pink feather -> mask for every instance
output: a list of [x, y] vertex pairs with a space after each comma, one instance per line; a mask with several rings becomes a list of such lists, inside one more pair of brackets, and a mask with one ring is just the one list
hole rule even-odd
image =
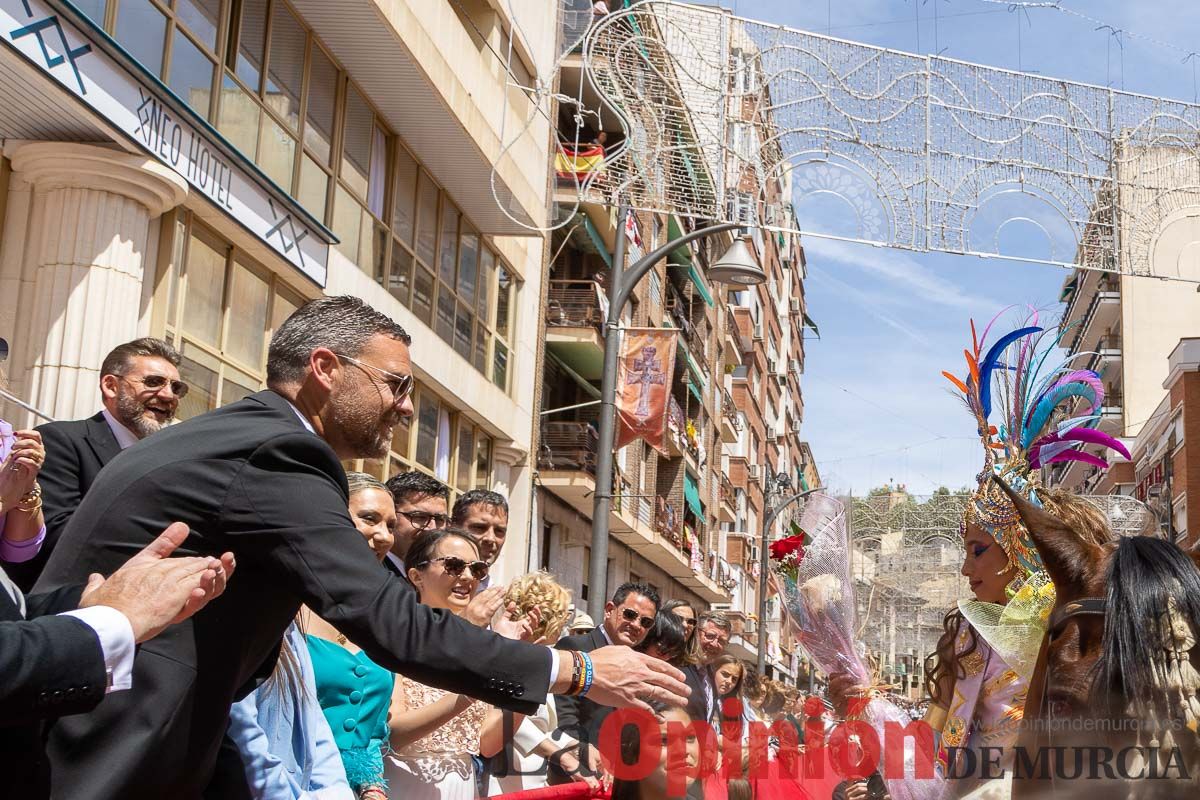
[[1047, 464], [1065, 461], [1076, 461], [1086, 463], [1104, 469], [1109, 466], [1108, 462], [1104, 459], [1089, 453], [1075, 450], [1069, 450], [1055, 456], [1048, 461]]

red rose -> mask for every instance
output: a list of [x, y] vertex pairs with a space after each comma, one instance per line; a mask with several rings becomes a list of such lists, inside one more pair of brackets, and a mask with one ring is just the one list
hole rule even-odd
[[780, 539], [770, 544], [769, 548], [771, 558], [775, 560], [782, 560], [789, 555], [793, 553], [797, 553], [797, 561], [803, 558], [803, 535], [796, 535]]

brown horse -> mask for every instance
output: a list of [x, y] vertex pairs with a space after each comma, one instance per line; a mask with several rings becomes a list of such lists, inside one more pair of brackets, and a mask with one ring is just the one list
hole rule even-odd
[[1200, 798], [1200, 740], [1196, 733], [1195, 710], [1200, 704], [1188, 687], [1200, 658], [1195, 636], [1200, 635], [1200, 557], [1167, 542], [1147, 536], [1120, 537], [1104, 545], [1089, 544], [1076, 530], [1006, 488], [1027, 528], [1056, 587], [1057, 598], [1027, 700], [1017, 758], [1013, 797], [1160, 798]]

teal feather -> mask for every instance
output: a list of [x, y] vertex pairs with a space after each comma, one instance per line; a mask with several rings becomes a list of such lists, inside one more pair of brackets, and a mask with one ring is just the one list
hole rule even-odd
[[1028, 448], [1033, 441], [1039, 437], [1054, 411], [1061, 403], [1073, 397], [1082, 397], [1095, 405], [1095, 389], [1087, 383], [1073, 382], [1056, 387], [1049, 391], [1038, 401], [1025, 426], [1021, 439], [1021, 446]]

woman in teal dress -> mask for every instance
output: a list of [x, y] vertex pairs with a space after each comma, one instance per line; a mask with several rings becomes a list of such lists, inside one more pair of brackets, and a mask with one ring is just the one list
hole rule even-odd
[[[304, 609], [301, 614], [316, 681], [317, 700], [327, 719], [344, 764], [348, 783], [359, 800], [385, 800], [387, 796], [383, 770], [383, 753], [388, 740], [388, 714], [394, 683], [393, 674], [375, 663], [333, 626]], [[350, 516], [381, 561], [391, 547], [395, 519], [394, 500], [381, 482], [362, 473], [351, 473], [347, 476], [350, 489]]]

